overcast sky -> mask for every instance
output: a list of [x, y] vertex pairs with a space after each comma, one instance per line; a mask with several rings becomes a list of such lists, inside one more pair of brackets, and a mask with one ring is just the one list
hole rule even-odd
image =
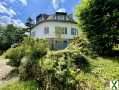
[[45, 13], [52, 14], [56, 12], [54, 11], [61, 11], [65, 12], [64, 11], [69, 13], [73, 13], [74, 11], [75, 6], [80, 3], [80, 0], [0, 0], [0, 24], [8, 24], [13, 23], [20, 26], [24, 26], [23, 22], [24, 23], [26, 19], [26, 18], [30, 16], [34, 19], [35, 17], [41, 13]]

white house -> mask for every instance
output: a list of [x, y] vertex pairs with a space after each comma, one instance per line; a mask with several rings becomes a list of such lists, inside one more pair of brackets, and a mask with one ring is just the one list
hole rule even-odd
[[61, 49], [62, 49], [66, 48], [69, 43], [69, 41], [73, 39], [73, 38], [78, 36], [79, 35], [79, 31], [77, 25], [77, 24], [73, 19], [72, 15], [68, 15], [67, 13], [63, 12], [57, 12], [53, 15], [41, 14], [40, 15], [36, 17], [36, 24], [32, 27], [31, 32], [32, 37], [37, 38], [43, 39], [47, 39], [51, 48], [52, 49], [56, 49], [54, 50]]

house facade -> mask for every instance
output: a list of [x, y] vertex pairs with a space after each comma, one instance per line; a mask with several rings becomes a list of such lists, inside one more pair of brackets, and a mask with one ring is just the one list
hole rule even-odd
[[70, 40], [74, 39], [74, 38], [79, 36], [79, 31], [77, 25], [77, 24], [73, 19], [72, 15], [68, 15], [67, 13], [61, 12], [56, 12], [55, 14], [51, 15], [44, 14], [40, 14], [40, 15], [36, 17], [36, 24], [32, 27], [31, 32], [31, 36], [35, 38], [43, 39], [47, 39], [51, 49], [58, 50], [58, 49], [62, 49], [66, 48], [70, 41]]

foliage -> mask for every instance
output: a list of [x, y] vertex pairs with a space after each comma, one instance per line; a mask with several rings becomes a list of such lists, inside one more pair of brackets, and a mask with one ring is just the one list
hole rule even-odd
[[32, 18], [30, 17], [28, 17], [25, 24], [26, 24], [26, 26], [31, 28], [32, 27], [34, 23]]
[[118, 19], [119, 15], [119, 4], [118, 0], [82, 0], [80, 5], [78, 6], [76, 11], [76, 15], [78, 19], [78, 24], [81, 28], [82, 31], [85, 32], [90, 43], [93, 50], [94, 52], [95, 50], [97, 54], [102, 55], [109, 55], [112, 51], [113, 50], [112, 47], [116, 44], [118, 43], [119, 37], [119, 17]]
[[28, 17], [25, 24], [27, 27], [27, 32], [29, 32], [31, 36], [31, 30], [31, 29], [34, 24], [34, 22], [32, 18], [30, 17]]
[[4, 54], [4, 55], [6, 59], [10, 59], [10, 61], [6, 64], [12, 65], [10, 66], [18, 67], [20, 65], [21, 59], [24, 55], [25, 54], [23, 49], [21, 47], [19, 48], [11, 48], [7, 50]]
[[[97, 57], [96, 52], [92, 51], [91, 45], [89, 41], [85, 38], [85, 36], [83, 32], [81, 32], [80, 35], [80, 37], [78, 37], [72, 40], [68, 47], [66, 48], [67, 50], [74, 51], [78, 54], [80, 54], [79, 57], [79, 58], [83, 58], [79, 60], [81, 61], [82, 60], [86, 61], [84, 59], [86, 58], [82, 59], [84, 58], [82, 57], [89, 56], [93, 58], [96, 58]], [[76, 56], [77, 57], [72, 57], [74, 58], [78, 57]], [[84, 64], [86, 63], [81, 63]]]
[[44, 40], [35, 39], [37, 40], [35, 40], [29, 37], [26, 37], [26, 39], [25, 37], [23, 41], [18, 47], [14, 48], [10, 48], [9, 51], [8, 49], [4, 55], [6, 58], [10, 59], [9, 64], [16, 67], [19, 67], [22, 59], [23, 58], [26, 56], [30, 57], [30, 58], [34, 60], [31, 60], [35, 62], [37, 58], [44, 56], [47, 52], [47, 45]]
[[91, 90], [109, 90], [110, 88], [110, 81], [117, 80], [119, 80], [119, 71], [118, 73], [119, 69], [119, 63], [117, 62], [113, 62], [116, 60], [114, 59], [110, 59], [102, 58], [98, 57], [97, 59], [96, 57], [96, 60], [90, 58], [91, 67], [92, 69], [91, 68], [91, 73], [87, 73], [81, 72], [79, 77], [76, 78], [79, 78], [80, 88], [82, 90], [88, 90], [86, 89]]
[[[67, 50], [61, 50], [59, 51], [50, 51], [45, 58], [44, 58], [39, 61], [39, 66], [40, 64], [42, 74], [40, 74], [45, 76], [40, 76], [38, 79], [38, 81], [43, 84], [41, 84], [44, 89], [49, 88], [47, 89], [55, 90], [53, 89], [58, 90], [73, 90], [81, 88], [76, 86], [79, 84], [79, 80], [75, 77], [77, 77], [81, 74], [79, 74], [83, 69], [83, 67], [87, 65], [87, 69], [89, 66], [89, 64], [84, 56], [82, 56], [79, 54], [76, 53], [78, 52]], [[77, 57], [78, 57], [79, 55], [79, 58], [74, 58]], [[81, 58], [82, 60], [82, 61], [80, 60]], [[80, 61], [82, 62], [79, 62]], [[80, 63], [77, 63], [78, 62]]]
[[[77, 90], [109, 90], [110, 88], [110, 81], [113, 80], [119, 80], [119, 72], [118, 74], [119, 68], [119, 64], [115, 59], [111, 59], [101, 58], [99, 57], [95, 59], [90, 59], [89, 57], [89, 61], [91, 68], [91, 72], [89, 73], [84, 73], [83, 71], [79, 71], [81, 72], [75, 77], [76, 81], [78, 81], [79, 82], [77, 86], [80, 88], [78, 89]], [[43, 59], [39, 61], [42, 66], [43, 66], [42, 70], [42, 74], [40, 74], [42, 77], [40, 77], [40, 81], [41, 79], [42, 78], [42, 82], [43, 80], [45, 84], [46, 82], [44, 81], [47, 81], [48, 84], [46, 86], [51, 88], [51, 84], [53, 88], [54, 86], [54, 89], [49, 89], [51, 90], [70, 90], [69, 88], [67, 89], [66, 88], [62, 89], [61, 89], [61, 85], [62, 87], [63, 85], [58, 83], [58, 80], [57, 82], [55, 78], [54, 80], [55, 74], [51, 75], [51, 71], [53, 73], [52, 69], [53, 65], [55, 68], [55, 64], [52, 64], [55, 62], [56, 63], [54, 59], [54, 61], [52, 60], [46, 59], [48, 60], [42, 61], [45, 59]], [[41, 88], [38, 90], [45, 90], [45, 88], [43, 87], [41, 82], [39, 81], [38, 80], [39, 86], [36, 81], [28, 81], [22, 82], [24, 81], [18, 81], [20, 82], [11, 83], [10, 81], [10, 84], [2, 88], [0, 86], [0, 90], [36, 90], [38, 86], [39, 87]], [[72, 88], [71, 90], [76, 90], [77, 89]], [[50, 83], [50, 80], [52, 80], [52, 83]], [[48, 72], [44, 72], [47, 70], [48, 70]], [[56, 72], [58, 72], [60, 71], [57, 69], [55, 69], [59, 71]], [[72, 85], [69, 85], [70, 88]], [[58, 74], [56, 75], [60, 75], [62, 74]], [[49, 80], [49, 84], [48, 82], [47, 80]], [[50, 78], [51, 76], [52, 78], [52, 79]], [[75, 75], [74, 73], [73, 75]], [[48, 77], [47, 75], [48, 75], [49, 75]], [[46, 75], [47, 77], [46, 79]], [[59, 85], [59, 89], [58, 87]], [[44, 63], [41, 63], [42, 62]], [[59, 78], [60, 80], [60, 77]]]
[[19, 28], [10, 24], [11, 25], [4, 26], [0, 26], [0, 50], [4, 50], [2, 51], [6, 50], [11, 47], [12, 44], [21, 42], [24, 36], [25, 36], [24, 32], [25, 34], [25, 32], [26, 31], [21, 28]]
[[11, 65], [16, 67], [19, 68], [19, 75], [21, 80], [36, 80], [41, 88], [48, 89], [53, 89], [60, 90], [64, 89], [69, 90], [79, 88], [75, 86], [80, 82], [76, 78], [79, 74], [80, 71], [83, 70], [83, 67], [89, 67], [89, 64], [85, 57], [76, 51], [75, 50], [73, 51], [66, 49], [67, 50], [55, 51], [47, 51], [47, 43], [44, 42], [44, 40], [37, 40], [27, 37], [29, 38], [25, 38], [24, 40], [18, 47], [9, 49], [4, 55], [8, 58], [10, 59], [10, 61]]
[[[20, 80], [37, 80], [37, 77], [38, 79], [40, 72], [41, 74], [40, 68], [37, 61], [36, 60], [29, 57], [30, 56], [26, 56], [22, 58], [21, 61], [19, 68], [19, 74]], [[36, 64], [36, 62], [37, 62], [37, 63]]]
[[[37, 40], [30, 38], [25, 38], [25, 39], [18, 47], [14, 48], [11, 49], [11, 51], [17, 48], [18, 49], [23, 48], [22, 51], [24, 54], [22, 58], [20, 58], [20, 65], [18, 66], [19, 70], [19, 75], [21, 80], [36, 80], [39, 87], [39, 89], [43, 90], [80, 90], [78, 89], [85, 90], [87, 89], [92, 90], [98, 90], [109, 89], [108, 86], [109, 86], [108, 83], [110, 80], [119, 79], [118, 76], [118, 63], [116, 62], [112, 62], [111, 60], [107, 60], [103, 59], [103, 60], [99, 58], [94, 58], [97, 60], [92, 60], [84, 55], [87, 54], [83, 52], [87, 51], [88, 50], [81, 49], [80, 50], [81, 46], [85, 46], [85, 43], [87, 47], [87, 45], [84, 39], [83, 45], [79, 38], [78, 40], [77, 38], [76, 42], [73, 41], [74, 44], [72, 44], [67, 48], [63, 50], [55, 51], [48, 51], [47, 48], [47, 43], [44, 42], [44, 40]], [[75, 49], [78, 47], [79, 47], [79, 49]], [[13, 56], [10, 54], [11, 56], [7, 56], [9, 57]], [[79, 42], [81, 43], [76, 43]]]
[[47, 42], [44, 40], [34, 39], [30, 37], [26, 37], [26, 39], [25, 37], [23, 41], [18, 47], [14, 48], [10, 48], [9, 50], [5, 51], [7, 52], [3, 55], [7, 58], [11, 60], [7, 63], [10, 65], [15, 67], [19, 69], [19, 76], [21, 80], [36, 80], [37, 76], [38, 74], [39, 76], [40, 71], [40, 67], [38, 66], [38, 62], [40, 58], [44, 57], [47, 53], [48, 47]]
[[90, 47], [90, 43], [88, 42], [89, 41], [81, 37], [79, 37], [75, 38], [74, 40], [72, 40], [70, 44], [67, 48], [68, 50], [72, 50], [77, 51], [77, 53], [83, 54], [86, 55], [90, 55], [91, 54]]
[[37, 90], [38, 86], [37, 82], [35, 81], [23, 81], [25, 82], [21, 81], [17, 81], [13, 82], [9, 82], [11, 83], [6, 86], [2, 87], [0, 87], [0, 90]]

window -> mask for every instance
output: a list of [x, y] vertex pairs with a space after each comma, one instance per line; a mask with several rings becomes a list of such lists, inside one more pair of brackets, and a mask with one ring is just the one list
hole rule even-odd
[[35, 32], [33, 32], [30, 34], [34, 37], [35, 36]]
[[68, 44], [69, 43], [65, 40], [63, 44], [63, 48], [66, 48]]
[[65, 26], [64, 30], [64, 34], [67, 34], [67, 28]]
[[55, 27], [55, 34], [67, 34], [67, 28], [65, 27]]
[[71, 28], [71, 35], [78, 35], [78, 30], [75, 28]]
[[62, 49], [66, 48], [68, 44], [67, 40], [62, 41], [56, 40], [55, 43], [55, 48], [58, 49]]
[[49, 27], [45, 27], [44, 30], [44, 34], [49, 34]]
[[57, 15], [56, 18], [56, 20], [66, 20], [66, 16], [62, 15]]

